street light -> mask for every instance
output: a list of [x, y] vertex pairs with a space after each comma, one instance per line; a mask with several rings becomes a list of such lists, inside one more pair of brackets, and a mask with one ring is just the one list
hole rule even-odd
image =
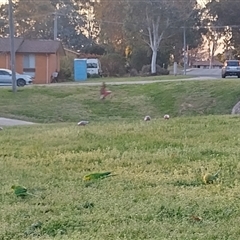
[[17, 92], [16, 76], [15, 67], [15, 57], [14, 34], [14, 26], [13, 15], [12, 4], [12, 0], [9, 0], [9, 24], [10, 40], [11, 54], [10, 52], [11, 57], [11, 61], [12, 79], [12, 90], [14, 93]]

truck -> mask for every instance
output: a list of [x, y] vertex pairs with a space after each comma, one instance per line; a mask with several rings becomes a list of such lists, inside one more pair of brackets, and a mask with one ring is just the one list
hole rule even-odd
[[97, 75], [102, 76], [101, 61], [100, 63], [99, 59], [95, 58], [91, 58], [87, 59], [87, 71], [88, 75]]

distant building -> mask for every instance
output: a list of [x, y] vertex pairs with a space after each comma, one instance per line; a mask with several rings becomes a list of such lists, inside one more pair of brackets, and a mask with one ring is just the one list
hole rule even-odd
[[[193, 62], [192, 67], [194, 68], [209, 69], [210, 67], [210, 61], [208, 60], [204, 61], [197, 61]], [[214, 69], [218, 69], [223, 67], [223, 63], [219, 62], [221, 61], [214, 60], [212, 63], [212, 68]]]
[[[16, 56], [15, 54], [16, 59], [15, 68], [17, 72], [29, 75], [34, 77], [34, 83], [38, 84], [47, 83], [51, 83], [51, 76], [53, 72], [60, 70], [60, 58], [66, 55], [63, 46], [61, 42], [57, 40], [31, 39], [18, 38], [14, 38], [14, 45]], [[0, 68], [4, 68], [11, 69], [10, 54], [11, 47], [9, 38], [0, 38]]]

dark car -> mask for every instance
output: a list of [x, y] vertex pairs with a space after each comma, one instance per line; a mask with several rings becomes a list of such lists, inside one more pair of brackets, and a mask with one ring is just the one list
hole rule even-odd
[[222, 69], [222, 78], [225, 78], [227, 76], [238, 76], [236, 77], [240, 78], [240, 61], [238, 60], [226, 60]]

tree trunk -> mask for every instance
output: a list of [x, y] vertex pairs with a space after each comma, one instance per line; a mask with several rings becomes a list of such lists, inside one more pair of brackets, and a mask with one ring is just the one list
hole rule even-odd
[[152, 53], [151, 68], [151, 74], [156, 74], [156, 64], [157, 54], [157, 50], [156, 49], [152, 49]]

